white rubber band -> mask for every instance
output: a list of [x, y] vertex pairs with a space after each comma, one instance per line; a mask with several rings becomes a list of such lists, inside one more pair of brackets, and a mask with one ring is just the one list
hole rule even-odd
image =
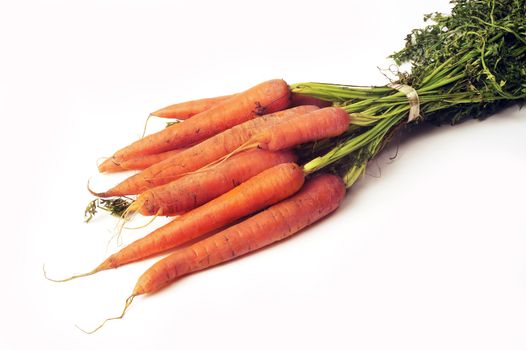
[[405, 94], [409, 101], [410, 106], [409, 115], [407, 122], [411, 122], [417, 119], [420, 115], [420, 102], [418, 94], [415, 89], [408, 85], [396, 83], [391, 83], [386, 86], [394, 89], [399, 91]]

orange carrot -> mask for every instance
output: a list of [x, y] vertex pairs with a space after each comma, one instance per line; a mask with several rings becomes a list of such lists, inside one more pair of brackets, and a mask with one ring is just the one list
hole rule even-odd
[[221, 103], [210, 109], [198, 114], [182, 123], [178, 123], [161, 131], [147, 136], [116, 152], [113, 156], [117, 163], [139, 156], [158, 153], [185, 147], [203, 140], [232, 127], [260, 115], [281, 110], [288, 106], [290, 97], [290, 89], [284, 80], [271, 80], [260, 84]]
[[328, 107], [308, 113], [284, 120], [279, 123], [269, 127], [251, 138], [247, 143], [247, 147], [257, 147], [269, 150], [275, 150], [286, 149], [304, 143], [340, 135], [348, 129], [349, 123], [349, 116], [347, 112], [340, 108], [332, 107]]
[[[227, 95], [215, 97], [195, 100], [174, 104], [163, 108], [151, 113], [149, 115], [161, 118], [169, 118], [181, 120], [184, 120], [211, 108], [234, 96], [235, 95]], [[292, 93], [291, 96], [290, 107], [294, 107], [306, 105], [314, 105], [320, 108], [331, 106], [331, 102], [318, 99], [310, 96]]]
[[124, 171], [129, 170], [143, 170], [172, 156], [185, 150], [186, 149], [177, 149], [175, 150], [169, 151], [161, 153], [142, 156], [118, 163], [111, 157], [107, 159], [97, 167], [100, 172], [106, 172], [111, 173]]
[[288, 237], [332, 212], [341, 204], [345, 193], [345, 186], [341, 178], [334, 175], [320, 175], [308, 181], [300, 192], [289, 198], [247, 219], [216, 234], [184, 248], [179, 249], [156, 263], [139, 278], [132, 295], [138, 295], [155, 292], [180, 277], [233, 259]]
[[140, 194], [136, 200], [129, 208], [129, 212], [133, 213], [137, 210], [143, 215], [163, 215], [168, 216], [181, 214], [197, 207], [225, 193], [261, 172], [278, 164], [294, 162], [298, 159], [292, 151], [282, 151], [274, 152], [262, 150], [253, 150], [246, 152], [242, 152], [216, 167], [187, 175], [167, 184], [153, 188]]
[[127, 310], [136, 296], [154, 293], [183, 276], [226, 262], [264, 247], [295, 234], [303, 228], [323, 218], [338, 208], [342, 201], [345, 193], [345, 187], [342, 180], [338, 177], [333, 175], [320, 175], [308, 181], [299, 193], [247, 219], [216, 234], [184, 248], [179, 249], [156, 263], [140, 276], [131, 294], [126, 300], [125, 307], [119, 316], [107, 319], [93, 330], [86, 333], [92, 333], [102, 328], [107, 321], [123, 318]]
[[195, 115], [205, 111], [234, 96], [235, 95], [229, 95], [225, 96], [222, 96], [189, 101], [171, 105], [163, 108], [151, 113], [151, 115], [156, 117], [163, 118], [173, 118], [181, 120], [187, 119]]
[[109, 257], [93, 270], [87, 273], [76, 275], [67, 279], [54, 281], [61, 282], [93, 274], [105, 270], [118, 267], [132, 262], [141, 260], [166, 251], [181, 245], [207, 233], [223, 227], [243, 217], [265, 208], [290, 196], [299, 190], [304, 182], [304, 173], [301, 167], [294, 163], [283, 163], [262, 172], [224, 194], [178, 217], [169, 223], [161, 227], [144, 237], [132, 243]]
[[132, 176], [105, 192], [99, 193], [92, 193], [100, 197], [107, 197], [131, 195], [141, 193], [151, 188], [168, 183], [178, 178], [187, 173], [195, 171], [234, 151], [246, 142], [254, 135], [277, 123], [281, 120], [290, 118], [319, 109], [315, 106], [301, 106], [267, 115], [255, 118], [225, 131], [190, 148], [148, 168], [141, 172]]

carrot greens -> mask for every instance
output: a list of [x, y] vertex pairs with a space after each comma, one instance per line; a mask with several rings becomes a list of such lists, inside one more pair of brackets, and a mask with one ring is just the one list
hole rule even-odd
[[[398, 72], [396, 79], [387, 86], [372, 87], [319, 83], [299, 83], [291, 86], [291, 92], [330, 101], [346, 110], [351, 116], [351, 124], [344, 136], [326, 144], [313, 144], [301, 148], [302, 159], [311, 159], [304, 167], [307, 172], [314, 172], [330, 165], [337, 169], [351, 172], [347, 178], [355, 180], [354, 173], [363, 171], [368, 161], [375, 156], [396, 130], [403, 128], [410, 128], [423, 122], [457, 124], [469, 118], [482, 119], [510, 105], [526, 98], [526, 4], [524, 0], [484, 1], [454, 0], [451, 15], [437, 13], [426, 15], [425, 20], [430, 23], [422, 29], [415, 29], [407, 36], [405, 48], [389, 56], [399, 65], [410, 64], [410, 72]], [[396, 84], [415, 91], [418, 96], [420, 111], [419, 117], [415, 122], [407, 123], [410, 101], [404, 92], [392, 87]]]

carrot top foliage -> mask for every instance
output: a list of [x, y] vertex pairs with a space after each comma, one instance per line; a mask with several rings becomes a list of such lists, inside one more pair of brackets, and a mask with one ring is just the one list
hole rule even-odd
[[[426, 15], [425, 20], [434, 22], [423, 29], [414, 30], [406, 37], [406, 47], [390, 56], [398, 63], [411, 62], [411, 75], [400, 76], [401, 81], [411, 85], [419, 86], [425, 83], [426, 79], [437, 70], [437, 74], [457, 74], [460, 78], [444, 88], [443, 94], [464, 94], [464, 98], [479, 103], [465, 103], [459, 108], [448, 109], [439, 113], [431, 113], [426, 117], [441, 122], [457, 123], [469, 117], [480, 118], [487, 116], [485, 107], [495, 108], [489, 104], [504, 105], [509, 101], [526, 98], [526, 2], [522, 0], [477, 1], [457, 0], [449, 17], [438, 13]], [[439, 67], [446, 62], [446, 67]]]
[[[305, 170], [310, 173], [331, 165], [335, 171], [346, 172], [348, 187], [363, 172], [368, 161], [377, 154], [396, 129], [424, 122], [456, 124], [470, 118], [481, 119], [511, 104], [526, 99], [526, 0], [454, 0], [451, 15], [437, 13], [426, 15], [425, 19], [429, 24], [423, 28], [413, 30], [406, 38], [405, 48], [389, 56], [399, 65], [410, 64], [410, 72], [398, 72], [396, 80], [387, 86], [371, 87], [318, 83], [303, 83], [291, 85], [292, 91], [329, 101], [344, 108], [351, 115], [351, 124], [344, 136], [334, 140], [302, 146], [299, 150], [306, 162]], [[418, 93], [419, 117], [415, 122], [407, 123], [410, 107], [407, 95], [408, 89]], [[395, 87], [405, 86], [405, 93]]]

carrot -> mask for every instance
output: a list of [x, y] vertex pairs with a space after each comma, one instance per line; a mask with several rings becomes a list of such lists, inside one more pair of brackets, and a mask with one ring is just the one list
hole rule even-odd
[[299, 116], [285, 120], [264, 130], [252, 138], [258, 143], [258, 147], [270, 150], [277, 150], [284, 149], [304, 143], [319, 140], [325, 138], [337, 136], [346, 131], [349, 125], [349, 116], [347, 112], [341, 108], [331, 107], [327, 107]]
[[221, 133], [146, 169], [145, 170], [126, 179], [112, 188], [105, 192], [99, 193], [92, 192], [95, 196], [103, 197], [122, 196], [136, 194], [143, 192], [151, 188], [168, 183], [187, 173], [195, 171], [205, 166], [234, 151], [246, 142], [254, 135], [277, 123], [281, 120], [290, 118], [319, 109], [314, 106], [301, 106], [268, 115], [258, 117], [236, 126]]
[[[170, 118], [184, 120], [211, 108], [212, 107], [234, 96], [235, 95], [225, 95], [216, 97], [194, 100], [175, 104], [165, 107], [149, 114], [153, 116], [161, 118]], [[304, 105], [315, 105], [321, 108], [327, 107], [332, 105], [331, 102], [318, 99], [310, 96], [292, 93], [291, 96], [291, 106], [294, 107]]]
[[163, 130], [145, 137], [116, 152], [113, 157], [117, 163], [139, 156], [158, 153], [185, 147], [189, 145], [203, 140], [232, 127], [260, 115], [281, 110], [288, 106], [290, 97], [290, 90], [285, 81], [276, 79], [264, 82], [217, 105], [181, 123], [176, 124]]
[[163, 118], [173, 118], [181, 120], [184, 120], [209, 109], [230, 98], [235, 95], [228, 95], [226, 96], [221, 96], [217, 97], [194, 100], [176, 104], [171, 105], [163, 108], [151, 113], [151, 115], [156, 117]]
[[203, 205], [192, 210], [178, 217], [169, 223], [157, 229], [146, 236], [134, 242], [110, 256], [92, 271], [62, 280], [52, 280], [59, 282], [67, 281], [72, 279], [89, 275], [108, 269], [114, 268], [164, 252], [194, 239], [202, 235], [225, 226], [243, 217], [280, 201], [290, 196], [300, 189], [304, 181], [304, 173], [301, 167], [294, 163], [286, 163], [277, 165], [258, 174], [235, 188]]
[[143, 170], [172, 156], [185, 150], [186, 149], [175, 149], [177, 150], [168, 151], [160, 153], [137, 157], [118, 163], [111, 157], [107, 159], [97, 167], [100, 172], [106, 172], [111, 173], [124, 171], [129, 170]]
[[338, 208], [344, 198], [345, 186], [342, 180], [338, 176], [324, 174], [316, 177], [308, 181], [299, 193], [247, 219], [216, 234], [184, 248], [179, 249], [154, 264], [140, 276], [120, 316], [105, 320], [102, 324], [89, 333], [93, 333], [99, 329], [109, 320], [122, 318], [135, 297], [140, 295], [154, 293], [185, 275], [205, 269], [231, 260], [254, 251], [291, 236], [307, 226], [326, 216]]
[[349, 123], [349, 116], [347, 112], [341, 108], [331, 107], [327, 107], [306, 114], [283, 120], [278, 123], [267, 128], [251, 138], [245, 145], [232, 153], [236, 153], [242, 150], [256, 147], [273, 151], [277, 150], [286, 149], [300, 144], [340, 135], [348, 129]]

